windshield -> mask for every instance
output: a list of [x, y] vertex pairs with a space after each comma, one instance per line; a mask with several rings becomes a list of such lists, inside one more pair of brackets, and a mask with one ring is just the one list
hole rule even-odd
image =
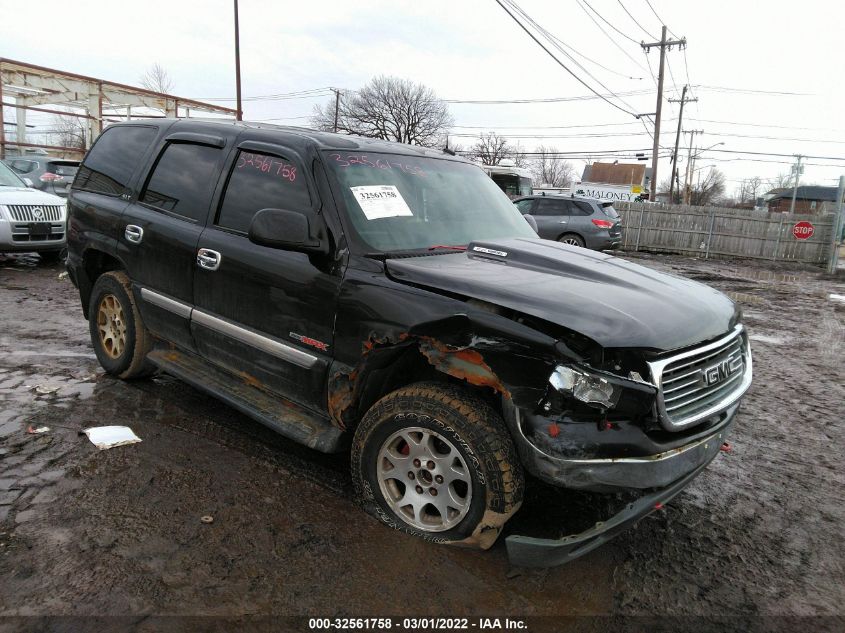
[[25, 183], [4, 163], [0, 161], [0, 186], [11, 187], [26, 187]]
[[488, 240], [517, 237], [537, 238], [535, 233], [499, 187], [477, 166], [456, 161], [400, 155], [327, 151], [325, 155], [327, 164], [338, 180], [352, 226], [369, 250], [380, 252], [426, 249], [437, 246], [463, 246], [474, 240]]

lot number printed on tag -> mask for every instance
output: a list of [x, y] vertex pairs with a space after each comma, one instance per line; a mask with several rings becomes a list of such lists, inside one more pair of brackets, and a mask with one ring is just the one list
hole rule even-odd
[[400, 216], [413, 216], [412, 212], [395, 186], [389, 185], [377, 185], [373, 186], [358, 186], [350, 188], [368, 220], [372, 220]]

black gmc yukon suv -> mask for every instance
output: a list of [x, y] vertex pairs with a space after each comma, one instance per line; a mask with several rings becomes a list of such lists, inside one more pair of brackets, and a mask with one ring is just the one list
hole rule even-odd
[[702, 284], [656, 272], [608, 255], [539, 239], [509, 200], [479, 167], [448, 154], [405, 145], [278, 126], [164, 120], [113, 125], [104, 131], [84, 159], [69, 194], [68, 271], [79, 292], [98, 359], [107, 372], [128, 380], [158, 371], [174, 375], [300, 443], [324, 452], [351, 450], [352, 478], [363, 506], [389, 526], [437, 542], [488, 548], [523, 501], [524, 471], [558, 486], [595, 491], [640, 490], [636, 501], [588, 531], [556, 541], [509, 535], [506, 543], [513, 563], [554, 566], [589, 551], [675, 495], [717, 455], [751, 380], [751, 355], [738, 308], [725, 296]]

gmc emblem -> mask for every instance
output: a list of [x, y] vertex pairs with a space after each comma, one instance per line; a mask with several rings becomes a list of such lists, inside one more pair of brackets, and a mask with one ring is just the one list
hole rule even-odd
[[700, 370], [700, 380], [706, 386], [712, 386], [725, 380], [742, 368], [743, 363], [741, 354], [737, 354], [708, 367], [704, 368]]

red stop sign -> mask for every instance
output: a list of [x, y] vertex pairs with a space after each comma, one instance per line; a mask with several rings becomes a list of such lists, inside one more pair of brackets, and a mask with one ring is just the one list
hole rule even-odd
[[793, 226], [792, 233], [796, 239], [803, 240], [809, 239], [814, 233], [814, 228], [813, 224], [807, 221], [800, 221]]

